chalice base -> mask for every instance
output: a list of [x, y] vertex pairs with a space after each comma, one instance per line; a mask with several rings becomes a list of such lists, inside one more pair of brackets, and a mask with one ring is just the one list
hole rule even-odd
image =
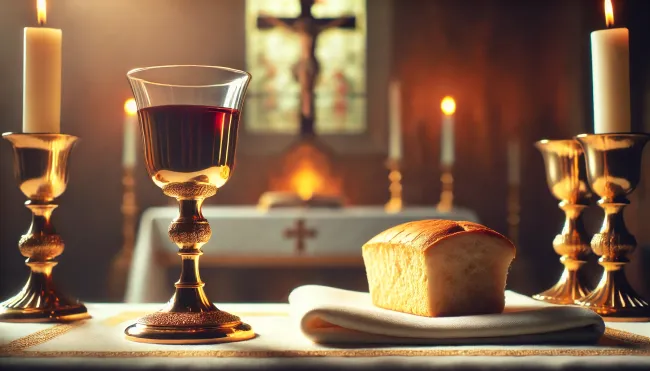
[[90, 318], [86, 308], [83, 304], [68, 299], [55, 288], [50, 277], [43, 273], [36, 272], [32, 272], [27, 282], [21, 291], [16, 295], [0, 304], [0, 322], [24, 322], [28, 323], [49, 322], [66, 322], [80, 320]]
[[207, 344], [233, 342], [247, 340], [253, 338], [255, 334], [250, 325], [241, 322], [237, 316], [218, 310], [207, 312], [167, 312], [163, 311], [154, 313], [141, 318], [134, 324], [125, 329], [126, 338], [131, 341], [145, 343], [168, 344]]
[[[532, 296], [534, 299], [551, 303], [564, 305], [569, 304], [574, 304], [576, 300], [581, 299], [589, 293], [589, 290], [584, 283], [583, 283], [577, 270], [570, 270], [565, 267], [563, 274], [555, 285], [549, 289], [541, 293]], [[580, 262], [580, 266], [585, 262]]]
[[619, 265], [619, 270], [611, 271], [607, 267], [599, 284], [593, 292], [581, 299], [575, 301], [576, 304], [590, 309], [602, 316], [605, 321], [614, 322], [644, 322], [650, 320], [650, 305], [644, 299], [639, 296], [629, 284], [621, 268], [624, 263], [610, 263]]

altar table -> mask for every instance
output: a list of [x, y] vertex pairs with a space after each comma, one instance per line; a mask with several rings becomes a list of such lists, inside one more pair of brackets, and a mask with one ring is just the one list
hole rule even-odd
[[[246, 269], [248, 276], [253, 275], [255, 269], [294, 268], [326, 269], [348, 267], [363, 269], [361, 250], [362, 245], [377, 234], [390, 227], [407, 222], [424, 219], [446, 219], [479, 222], [476, 214], [469, 209], [455, 208], [449, 212], [440, 212], [434, 207], [408, 207], [397, 213], [386, 213], [382, 206], [360, 206], [337, 209], [317, 208], [306, 209], [298, 208], [274, 209], [262, 212], [253, 206], [204, 206], [203, 215], [210, 223], [213, 237], [202, 249], [201, 267], [241, 268]], [[158, 302], [168, 300], [172, 293], [175, 278], [169, 278], [169, 270], [180, 267], [180, 259], [177, 255], [178, 247], [169, 240], [167, 233], [170, 223], [178, 214], [177, 207], [148, 208], [142, 215], [126, 289], [126, 302], [133, 303]], [[300, 282], [299, 278], [289, 283], [286, 277], [282, 283], [287, 289], [309, 283], [327, 284], [342, 287], [342, 282]], [[214, 300], [252, 301], [248, 298], [223, 299], [228, 295], [224, 291], [235, 285], [225, 285]], [[250, 279], [265, 281], [276, 289], [281, 286], [266, 273]], [[207, 274], [205, 282], [219, 282], [233, 277], [221, 277], [211, 280]], [[365, 274], [358, 274], [343, 281], [357, 278], [365, 284]], [[364, 290], [364, 287], [347, 286], [348, 289]], [[267, 298], [266, 301], [280, 301], [285, 298]]]
[[550, 345], [490, 346], [447, 346], [327, 347], [314, 344], [304, 337], [290, 315], [288, 304], [220, 304], [219, 307], [239, 315], [254, 328], [258, 336], [247, 342], [206, 345], [164, 345], [133, 343], [124, 339], [123, 329], [137, 317], [160, 308], [160, 304], [87, 304], [88, 310], [94, 317], [85, 321], [63, 324], [22, 324], [0, 323], [0, 369], [118, 369], [123, 370], [152, 368], [181, 369], [249, 370], [254, 369], [335, 369], [378, 370], [410, 369], [425, 370], [477, 369], [522, 370], [538, 369], [625, 370], [650, 370], [650, 323], [608, 323], [608, 330], [600, 345], [584, 346]]

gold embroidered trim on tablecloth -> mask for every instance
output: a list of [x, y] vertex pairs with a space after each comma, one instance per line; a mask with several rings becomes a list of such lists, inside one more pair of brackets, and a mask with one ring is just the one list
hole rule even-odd
[[0, 347], [0, 355], [6, 354], [10, 354], [15, 352], [19, 352], [31, 347], [42, 344], [68, 332], [84, 323], [86, 321], [77, 321], [79, 322], [62, 323], [46, 329], [41, 330], [13, 341]]
[[210, 351], [206, 350], [200, 351], [129, 351], [104, 352], [96, 351], [22, 351], [13, 353], [9, 356], [22, 357], [55, 358], [59, 357], [114, 358], [139, 358], [144, 357], [167, 358], [204, 357], [227, 358], [241, 357], [252, 358], [288, 358], [311, 357], [369, 357], [392, 356], [420, 357], [425, 356], [483, 356], [506, 357], [539, 356], [650, 356], [650, 349], [563, 349], [451, 349], [447, 350], [439, 349], [406, 350], [398, 349], [362, 349], [348, 350], [340, 349], [303, 351], [297, 350], [275, 351], [224, 351], [218, 350]]

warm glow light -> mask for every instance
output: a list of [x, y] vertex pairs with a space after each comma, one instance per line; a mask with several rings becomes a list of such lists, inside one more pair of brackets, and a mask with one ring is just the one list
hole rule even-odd
[[38, 24], [43, 26], [46, 22], [46, 0], [37, 0], [37, 14]]
[[606, 24], [607, 27], [610, 27], [614, 25], [614, 17], [613, 6], [611, 0], [605, 0], [604, 3], [605, 10]]
[[319, 173], [312, 167], [310, 163], [304, 163], [292, 176], [292, 185], [299, 197], [304, 200], [310, 199], [316, 191], [322, 187], [323, 180]]
[[135, 101], [132, 97], [131, 99], [129, 99], [125, 102], [124, 107], [125, 112], [129, 115], [133, 115], [137, 114], [137, 106]]
[[452, 97], [448, 96], [447, 96], [442, 99], [441, 103], [441, 107], [442, 111], [445, 115], [450, 116], [454, 114], [456, 109], [456, 105], [455, 101]]

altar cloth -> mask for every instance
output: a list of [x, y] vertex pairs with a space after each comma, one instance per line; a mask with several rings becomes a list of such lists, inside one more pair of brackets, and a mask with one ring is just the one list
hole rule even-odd
[[314, 342], [324, 344], [418, 344], [441, 345], [464, 344], [552, 344], [565, 343], [588, 344], [597, 342], [606, 329], [601, 317], [586, 308], [548, 304], [511, 291], [505, 291], [505, 309], [503, 313], [452, 317], [431, 318], [393, 311], [374, 306], [369, 293], [359, 292], [315, 285], [297, 287], [290, 295], [289, 300], [293, 317], [299, 319], [302, 332]]
[[145, 368], [239, 370], [266, 369], [345, 369], [368, 370], [401, 369], [507, 369], [511, 370], [532, 369], [580, 369], [599, 370], [610, 369], [637, 370], [650, 369], [650, 323], [607, 323], [607, 332], [599, 344], [587, 346], [568, 345], [396, 346], [360, 346], [336, 347], [319, 345], [309, 341], [292, 321], [287, 304], [217, 304], [219, 308], [238, 314], [253, 327], [259, 336], [247, 342], [206, 345], [163, 345], [136, 343], [125, 340], [123, 330], [139, 316], [159, 309], [161, 304], [92, 304], [86, 304], [93, 318], [83, 321], [64, 324], [22, 324], [0, 323], [0, 369], [105, 369], [136, 370]]

